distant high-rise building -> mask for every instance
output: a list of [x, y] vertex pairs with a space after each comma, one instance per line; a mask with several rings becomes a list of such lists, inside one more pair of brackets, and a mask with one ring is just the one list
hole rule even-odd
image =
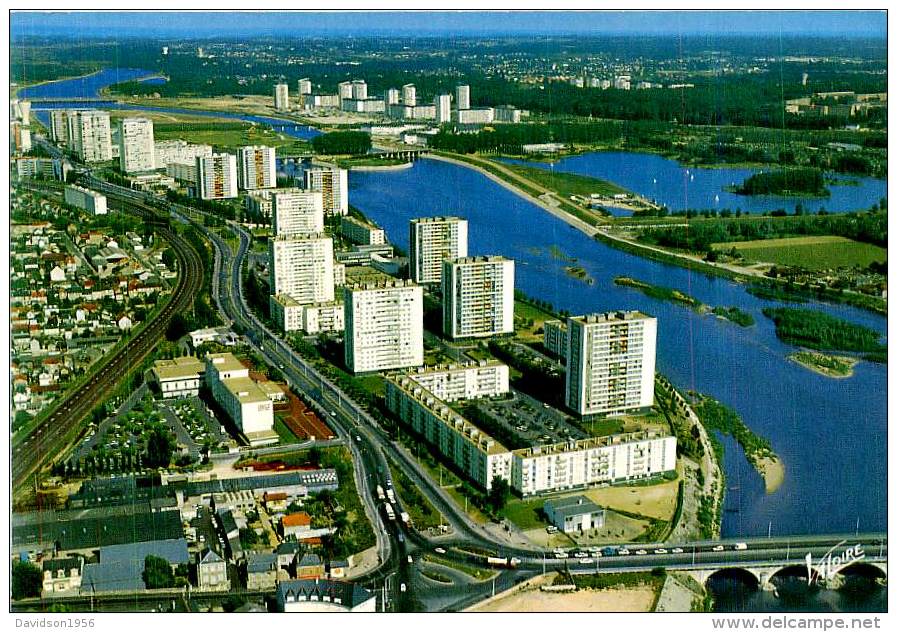
[[406, 281], [396, 280], [386, 280], [378, 282], [348, 287], [344, 290], [345, 321], [344, 350], [345, 365], [355, 373], [361, 373], [419, 366], [423, 364], [423, 292], [421, 287]]
[[310, 79], [306, 78], [298, 79], [298, 93], [301, 95], [312, 94], [312, 83]]
[[460, 110], [465, 110], [470, 108], [470, 85], [458, 85], [456, 88], [456, 93], [455, 97], [456, 103], [456, 108]]
[[494, 116], [494, 121], [496, 122], [519, 123], [521, 118], [521, 111], [512, 105], [505, 105], [501, 106], [497, 106], [493, 108]]
[[245, 190], [254, 190], [266, 188], [272, 188], [276, 186], [276, 148], [266, 146], [246, 146], [238, 149], [238, 186]]
[[271, 212], [273, 219], [273, 228], [277, 236], [295, 236], [312, 233], [320, 233], [324, 231], [323, 195], [320, 191], [292, 190], [276, 190], [271, 193]]
[[10, 119], [20, 121], [25, 125], [30, 125], [30, 120], [31, 102], [27, 100], [13, 99], [10, 102]]
[[412, 219], [410, 223], [409, 250], [409, 264], [411, 280], [418, 284], [440, 283], [442, 279], [442, 263], [444, 259], [454, 259], [467, 256], [468, 234], [468, 221], [457, 217], [428, 217]]
[[484, 257], [468, 257], [444, 260], [442, 266], [443, 332], [452, 338], [483, 337], [514, 332], [514, 261], [500, 256]]
[[804, 72], [802, 75], [801, 84], [802, 86], [806, 86], [808, 82], [809, 77], [808, 73]]
[[475, 108], [477, 109], [456, 110], [457, 120], [458, 124], [483, 125], [493, 122], [495, 117], [493, 108]]
[[163, 46], [161, 52], [163, 56], [167, 56], [169, 53], [169, 47], [167, 46]]
[[152, 171], [155, 167], [153, 123], [149, 118], [124, 118], [119, 121], [118, 127], [120, 168], [126, 174]]
[[352, 92], [351, 90], [351, 98], [357, 100], [362, 100], [367, 99], [367, 83], [363, 80], [353, 80], [351, 83]]
[[630, 90], [631, 86], [631, 76], [627, 75], [620, 75], [615, 78], [614, 83], [614, 88], [622, 90]]
[[437, 96], [435, 100], [436, 114], [436, 121], [438, 124], [450, 122], [451, 120], [451, 100], [452, 98], [450, 94], [442, 94]]
[[566, 404], [569, 409], [583, 415], [616, 413], [653, 406], [657, 326], [657, 319], [637, 312], [611, 312], [567, 318], [566, 383]]
[[113, 156], [111, 138], [110, 118], [108, 112], [96, 110], [82, 110], [71, 112], [67, 119], [68, 130], [67, 128], [68, 144], [82, 162], [102, 162], [111, 160]]
[[322, 192], [323, 196], [324, 212], [328, 215], [348, 215], [348, 176], [346, 170], [334, 167], [315, 167], [305, 171], [305, 189]]
[[155, 169], [164, 169], [171, 163], [179, 163], [191, 165], [195, 170], [195, 161], [197, 157], [211, 157], [213, 150], [212, 145], [198, 144], [192, 144], [180, 139], [172, 140], [158, 141], [154, 143], [154, 147]]
[[21, 121], [10, 121], [10, 148], [13, 153], [19, 154], [29, 152], [32, 147], [30, 127], [25, 126]]
[[386, 91], [384, 99], [387, 106], [392, 105], [397, 105], [400, 101], [400, 91], [395, 88], [391, 88]]
[[204, 51], [202, 47], [198, 47], [197, 50], [197, 57], [200, 58], [204, 58], [205, 56]]
[[402, 104], [410, 106], [414, 106], [417, 104], [416, 93], [416, 88], [414, 84], [407, 84], [402, 87]]
[[338, 95], [342, 103], [343, 99], [352, 99], [352, 81], [345, 81], [338, 84]]
[[290, 111], [288, 84], [283, 83], [279, 83], [274, 86], [274, 109], [278, 111]]
[[50, 110], [50, 124], [49, 129], [50, 135], [50, 139], [58, 145], [63, 146], [67, 146], [68, 142], [68, 118], [73, 112], [69, 110]]
[[269, 240], [269, 264], [270, 288], [273, 295], [287, 294], [300, 304], [329, 302], [334, 300], [334, 276], [333, 243], [331, 238], [319, 233], [300, 236], [280, 237]]
[[196, 157], [196, 168], [197, 192], [200, 199], [224, 199], [237, 197], [238, 192], [236, 156], [224, 153], [214, 154], [210, 157]]

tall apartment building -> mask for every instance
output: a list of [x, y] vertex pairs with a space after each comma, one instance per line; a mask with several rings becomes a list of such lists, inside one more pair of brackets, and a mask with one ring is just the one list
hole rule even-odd
[[324, 212], [328, 215], [348, 215], [348, 172], [344, 169], [333, 167], [314, 167], [305, 171], [305, 188], [314, 191], [320, 191], [323, 195]]
[[300, 96], [310, 94], [312, 93], [312, 82], [307, 78], [303, 78], [298, 80], [298, 92]]
[[271, 295], [287, 294], [301, 304], [330, 302], [334, 300], [334, 271], [332, 239], [322, 234], [314, 234], [305, 236], [277, 237], [269, 241], [269, 270]]
[[338, 95], [341, 103], [343, 99], [352, 99], [352, 81], [345, 81], [338, 84]]
[[253, 190], [276, 187], [276, 148], [266, 146], [245, 146], [238, 149], [238, 187], [244, 190]]
[[285, 332], [301, 330], [308, 334], [315, 334], [325, 332], [341, 332], [344, 328], [344, 310], [343, 303], [339, 301], [333, 301], [325, 303], [302, 304], [290, 296], [285, 294], [269, 296], [269, 306], [272, 320], [280, 326]]
[[384, 99], [387, 105], [394, 105], [399, 104], [400, 100], [400, 91], [395, 88], [390, 88], [385, 92]]
[[513, 105], [503, 105], [493, 107], [494, 115], [494, 122], [515, 123], [519, 123], [521, 119], [521, 111]]
[[341, 220], [340, 230], [342, 235], [355, 244], [366, 245], [378, 245], [386, 243], [385, 230], [363, 220], [350, 216], [343, 216]]
[[543, 344], [548, 351], [557, 356], [566, 358], [567, 350], [567, 331], [566, 322], [559, 320], [546, 320], [543, 324]]
[[32, 149], [31, 132], [30, 128], [19, 121], [10, 121], [10, 148], [11, 152], [19, 154], [28, 152]]
[[442, 264], [443, 332], [452, 338], [484, 337], [512, 333], [514, 329], [514, 261], [500, 256], [468, 257], [444, 260]]
[[451, 121], [451, 104], [452, 98], [450, 94], [439, 94], [435, 99], [434, 103], [436, 110], [436, 122], [439, 124], [446, 123]]
[[17, 120], [22, 122], [26, 125], [30, 125], [31, 102], [27, 100], [11, 99], [10, 102], [10, 120]]
[[509, 366], [495, 360], [483, 360], [464, 364], [452, 364], [447, 366], [423, 367], [404, 374], [444, 402], [451, 402], [503, 395], [509, 393]]
[[273, 219], [272, 223], [276, 236], [295, 236], [312, 233], [322, 233], [324, 229], [324, 220], [323, 197], [322, 192], [296, 189], [289, 190], [274, 190], [271, 195], [271, 214]]
[[154, 143], [154, 149], [155, 169], [166, 169], [169, 163], [179, 163], [192, 165], [195, 169], [195, 162], [197, 157], [211, 157], [213, 152], [212, 146], [204, 144], [192, 144], [182, 139], [172, 140], [158, 141]]
[[403, 280], [387, 280], [344, 288], [345, 322], [344, 346], [346, 366], [355, 373], [360, 373], [418, 366], [423, 365], [423, 291], [421, 287]]
[[363, 80], [353, 80], [351, 83], [351, 98], [357, 100], [362, 100], [367, 99], [367, 83]]
[[274, 110], [286, 112], [290, 110], [289, 99], [289, 93], [288, 84], [282, 83], [274, 85]]
[[196, 157], [196, 173], [198, 196], [202, 199], [225, 199], [237, 197], [237, 163], [235, 155], [223, 153], [221, 154], [214, 154], [210, 157]]
[[416, 92], [416, 88], [414, 84], [405, 84], [402, 88], [402, 104], [409, 106], [415, 106], [417, 103]]
[[457, 217], [428, 217], [412, 219], [410, 223], [409, 254], [410, 277], [416, 283], [440, 283], [442, 278], [442, 263], [444, 259], [454, 259], [467, 256], [468, 234], [468, 221]]
[[657, 324], [657, 319], [634, 311], [626, 312], [621, 311], [573, 317], [567, 319], [566, 406], [581, 415], [610, 414], [653, 406]]
[[[263, 189], [252, 191], [248, 191], [244, 201], [247, 214], [252, 218], [258, 218], [271, 219], [273, 216], [273, 195], [275, 192], [280, 193], [306, 192], [304, 189], [293, 187], [288, 188], [274, 189]], [[311, 232], [321, 232], [319, 231], [308, 231]]]
[[71, 112], [67, 119], [67, 145], [78, 157], [82, 162], [102, 162], [111, 160], [113, 156], [111, 138], [110, 118], [108, 112], [96, 110], [83, 110]]
[[614, 88], [624, 90], [631, 90], [631, 75], [621, 75], [614, 78]]
[[153, 123], [149, 118], [124, 118], [119, 121], [119, 148], [120, 168], [125, 173], [136, 173], [152, 171], [155, 167]]
[[67, 121], [72, 112], [69, 110], [50, 110], [50, 122], [49, 131], [51, 140], [58, 145], [65, 146], [68, 144], [68, 125]]
[[459, 110], [463, 110], [470, 109], [470, 85], [456, 85], [455, 95], [456, 107]]

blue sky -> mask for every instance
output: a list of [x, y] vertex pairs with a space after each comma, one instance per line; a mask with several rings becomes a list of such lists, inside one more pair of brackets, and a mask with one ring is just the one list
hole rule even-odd
[[807, 11], [785, 12], [762, 11], [580, 12], [427, 12], [255, 13], [213, 12], [114, 12], [31, 13], [15, 12], [11, 15], [11, 35], [48, 35], [84, 37], [114, 33], [118, 36], [159, 36], [184, 35], [198, 37], [238, 35], [249, 36], [272, 35], [293, 36], [303, 34], [372, 34], [473, 35], [487, 33], [528, 34], [558, 34], [562, 33], [683, 35], [709, 33], [720, 35], [773, 35], [782, 34], [886, 37], [886, 14], [882, 11]]

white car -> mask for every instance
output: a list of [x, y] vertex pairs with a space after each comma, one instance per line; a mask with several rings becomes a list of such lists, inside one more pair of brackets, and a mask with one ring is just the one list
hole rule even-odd
[[589, 556], [590, 555], [586, 552], [582, 551], [578, 551], [574, 553], [574, 557], [579, 558], [588, 558]]
[[618, 550], [617, 555], [624, 556], [631, 554], [629, 550], [625, 548], [622, 548]]
[[439, 554], [445, 554], [446, 552], [446, 550], [445, 549], [441, 547], [438, 547], [434, 549], [435, 552]]
[[668, 552], [668, 550], [663, 548], [658, 548], [660, 549], [655, 549], [654, 552], [656, 554], [667, 554]]
[[565, 552], [556, 552], [555, 554], [555, 558], [558, 559], [565, 559], [569, 557], [569, 555]]
[[408, 564], [413, 564], [413, 559], [411, 555], [409, 555], [408, 554], [407, 559]]
[[717, 545], [712, 548], [712, 551], [716, 552], [720, 552], [724, 550], [725, 547], [722, 545]]
[[406, 590], [407, 588], [405, 583], [401, 583], [400, 587], [400, 591], [403, 593], [407, 591]]
[[647, 551], [643, 549], [640, 549], [635, 552], [636, 555], [646, 555], [647, 553]]
[[588, 564], [592, 563], [593, 560], [591, 558], [587, 557], [583, 558], [580, 558], [579, 562], [581, 563], [579, 564]]
[[676, 554], [680, 554], [684, 552], [685, 551], [681, 548], [676, 547], [678, 548], [672, 548], [672, 553]]

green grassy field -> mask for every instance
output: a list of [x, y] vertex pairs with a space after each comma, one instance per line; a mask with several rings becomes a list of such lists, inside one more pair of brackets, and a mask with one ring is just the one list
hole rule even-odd
[[507, 168], [523, 176], [544, 187], [557, 192], [567, 199], [571, 195], [577, 195], [587, 197], [594, 193], [605, 196], [628, 192], [627, 190], [613, 183], [592, 177], [515, 164], [504, 164]]
[[887, 250], [878, 246], [867, 244], [836, 236], [808, 236], [801, 237], [713, 244], [714, 250], [727, 251], [734, 247], [748, 260], [800, 267], [813, 270], [855, 266], [866, 267], [871, 263], [885, 261], [887, 257]]
[[501, 513], [502, 516], [517, 525], [520, 529], [525, 530], [547, 526], [548, 524], [539, 512], [540, 512], [545, 501], [541, 499], [527, 501], [516, 498], [511, 498], [506, 504]]
[[235, 150], [239, 147], [256, 144], [277, 147], [279, 155], [302, 154], [310, 152], [310, 147], [308, 143], [281, 133], [259, 126], [252, 126], [248, 124], [239, 129], [212, 130], [208, 129], [191, 129], [189, 124], [185, 124], [182, 129], [165, 129], [155, 132], [155, 140], [182, 139], [192, 143], [209, 144], [219, 149], [228, 149]]

